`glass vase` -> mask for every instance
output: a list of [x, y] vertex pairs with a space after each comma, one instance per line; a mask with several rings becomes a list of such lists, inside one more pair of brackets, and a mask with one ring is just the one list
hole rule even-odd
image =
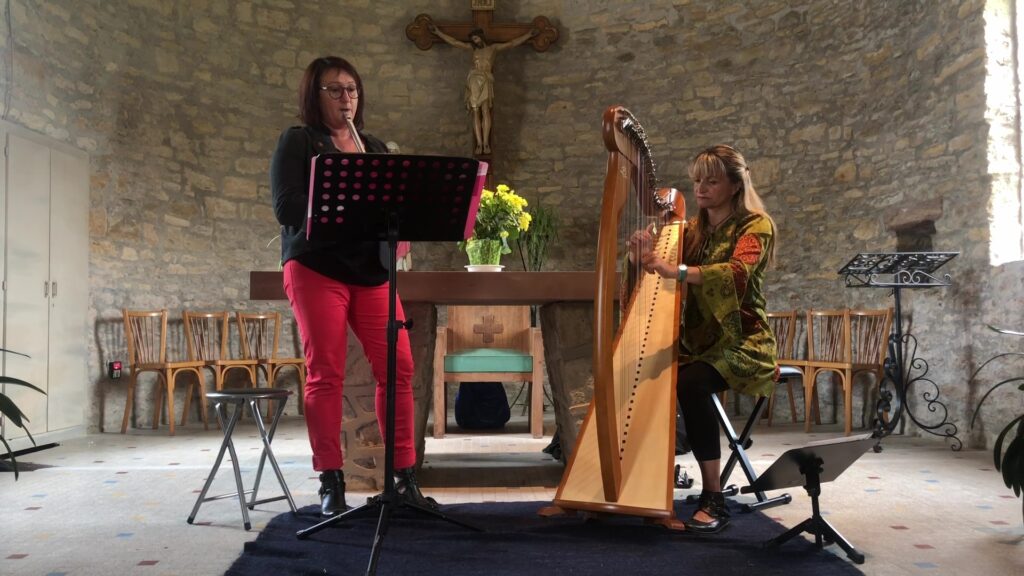
[[469, 260], [470, 265], [499, 265], [503, 247], [501, 240], [485, 239], [476, 239], [472, 238], [466, 241], [465, 249]]

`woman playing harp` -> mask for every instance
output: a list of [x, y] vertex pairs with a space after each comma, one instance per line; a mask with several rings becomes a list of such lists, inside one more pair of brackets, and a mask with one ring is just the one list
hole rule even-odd
[[631, 237], [631, 250], [647, 272], [684, 282], [688, 287], [683, 316], [677, 392], [689, 440], [701, 471], [702, 489], [697, 512], [685, 524], [688, 531], [716, 534], [728, 525], [728, 513], [720, 481], [720, 431], [711, 395], [726, 390], [755, 395], [771, 394], [776, 367], [776, 343], [767, 322], [763, 286], [765, 272], [774, 255], [775, 226], [751, 182], [750, 171], [742, 155], [730, 146], [718, 145], [699, 152], [689, 168], [699, 213], [687, 221], [682, 265], [671, 264], [649, 249], [650, 237], [645, 231]]

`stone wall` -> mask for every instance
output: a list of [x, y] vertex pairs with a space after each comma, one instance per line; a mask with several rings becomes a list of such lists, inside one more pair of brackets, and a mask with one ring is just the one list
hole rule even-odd
[[[646, 126], [663, 182], [685, 190], [687, 159], [711, 142], [732, 142], [750, 158], [754, 178], [779, 226], [779, 256], [768, 297], [773, 309], [891, 305], [884, 290], [844, 290], [835, 272], [853, 253], [896, 248], [895, 219], [934, 218], [933, 248], [962, 251], [948, 268], [954, 287], [915, 292], [906, 297], [907, 314], [955, 419], [963, 423], [979, 393], [965, 384], [971, 372], [996, 348], [1018, 344], [986, 335], [983, 322], [1022, 328], [1020, 263], [994, 268], [988, 264], [986, 124], [983, 1], [878, 3], [812, 0], [615, 2], [604, 0], [498, 2], [496, 19], [526, 21], [543, 13], [559, 26], [562, 38], [548, 53], [521, 48], [498, 55], [494, 182], [507, 182], [527, 197], [557, 207], [563, 223], [550, 268], [568, 270], [591, 269], [605, 160], [600, 139], [600, 114], [608, 104], [626, 104]], [[366, 118], [369, 131], [413, 153], [469, 154], [472, 138], [461, 95], [469, 54], [444, 45], [420, 52], [404, 37], [404, 28], [420, 12], [440, 20], [468, 20], [468, 3], [460, 0], [392, 2], [313, 0], [195, 0], [174, 3], [155, 0], [80, 0], [74, 3], [11, 0], [11, 28], [12, 74], [5, 70], [0, 87], [11, 97], [5, 118], [91, 153], [91, 321], [97, 327], [87, 383], [93, 393], [88, 418], [91, 429], [109, 428], [120, 419], [124, 387], [102, 377], [101, 363], [124, 353], [115, 331], [120, 308], [275, 309], [287, 312], [286, 303], [247, 301], [247, 271], [278, 266], [277, 228], [270, 206], [266, 167], [281, 129], [296, 123], [295, 89], [306, 62], [330, 52], [349, 57], [366, 76]], [[425, 244], [414, 248], [417, 269], [457, 269], [464, 259], [451, 245]], [[981, 442], [1013, 409], [986, 411]]]

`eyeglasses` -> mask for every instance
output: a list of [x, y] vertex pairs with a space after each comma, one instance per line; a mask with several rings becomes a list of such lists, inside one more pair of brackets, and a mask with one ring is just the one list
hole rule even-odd
[[319, 90], [326, 91], [328, 96], [335, 101], [341, 99], [343, 92], [347, 94], [350, 99], [358, 99], [360, 94], [357, 85], [350, 85], [344, 86], [335, 84], [333, 85], [321, 86]]

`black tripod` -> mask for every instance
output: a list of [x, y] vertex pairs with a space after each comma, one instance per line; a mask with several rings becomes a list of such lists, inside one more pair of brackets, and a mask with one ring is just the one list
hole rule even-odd
[[[411, 328], [411, 321], [397, 321], [397, 252], [401, 214], [408, 213], [410, 221], [421, 223], [410, 227], [406, 240], [448, 240], [454, 227], [458, 240], [466, 229], [449, 213], [444, 213], [444, 220], [433, 220], [431, 212], [442, 210], [459, 210], [464, 218], [475, 215], [475, 210], [470, 210], [472, 198], [480, 193], [472, 194], [474, 182], [470, 180], [468, 192], [457, 184], [477, 175], [478, 162], [467, 159], [364, 154], [329, 154], [318, 157], [314, 164], [314, 189], [364, 190], [366, 194], [326, 194], [310, 201], [309, 236], [313, 237], [314, 222], [328, 225], [317, 228], [328, 231], [314, 235], [325, 239], [378, 239], [381, 227], [385, 229], [388, 249], [389, 305], [387, 332], [387, 356], [384, 490], [364, 504], [296, 533], [298, 539], [304, 539], [321, 530], [368, 510], [380, 512], [366, 575], [374, 575], [392, 514], [404, 507], [477, 531], [482, 529], [433, 509], [410, 502], [397, 492], [394, 479], [394, 442], [398, 330]], [[367, 167], [362, 170], [341, 170], [337, 165]], [[371, 190], [396, 190], [393, 194], [371, 194]], [[438, 181], [454, 182], [449, 187], [433, 184]], [[333, 216], [314, 218], [313, 213], [327, 213]], [[441, 197], [449, 196], [454, 199], [444, 203]], [[344, 219], [333, 214], [346, 214]]]
[[752, 484], [741, 489], [744, 494], [761, 490], [773, 490], [803, 485], [811, 499], [812, 507], [812, 516], [780, 535], [764, 543], [765, 548], [778, 546], [804, 532], [814, 534], [817, 548], [834, 543], [843, 549], [851, 560], [858, 565], [864, 563], [865, 557], [826, 520], [821, 516], [818, 498], [821, 493], [821, 484], [835, 479], [876, 443], [876, 439], [868, 434], [860, 436], [818, 442], [799, 448], [790, 449], [783, 454]]

